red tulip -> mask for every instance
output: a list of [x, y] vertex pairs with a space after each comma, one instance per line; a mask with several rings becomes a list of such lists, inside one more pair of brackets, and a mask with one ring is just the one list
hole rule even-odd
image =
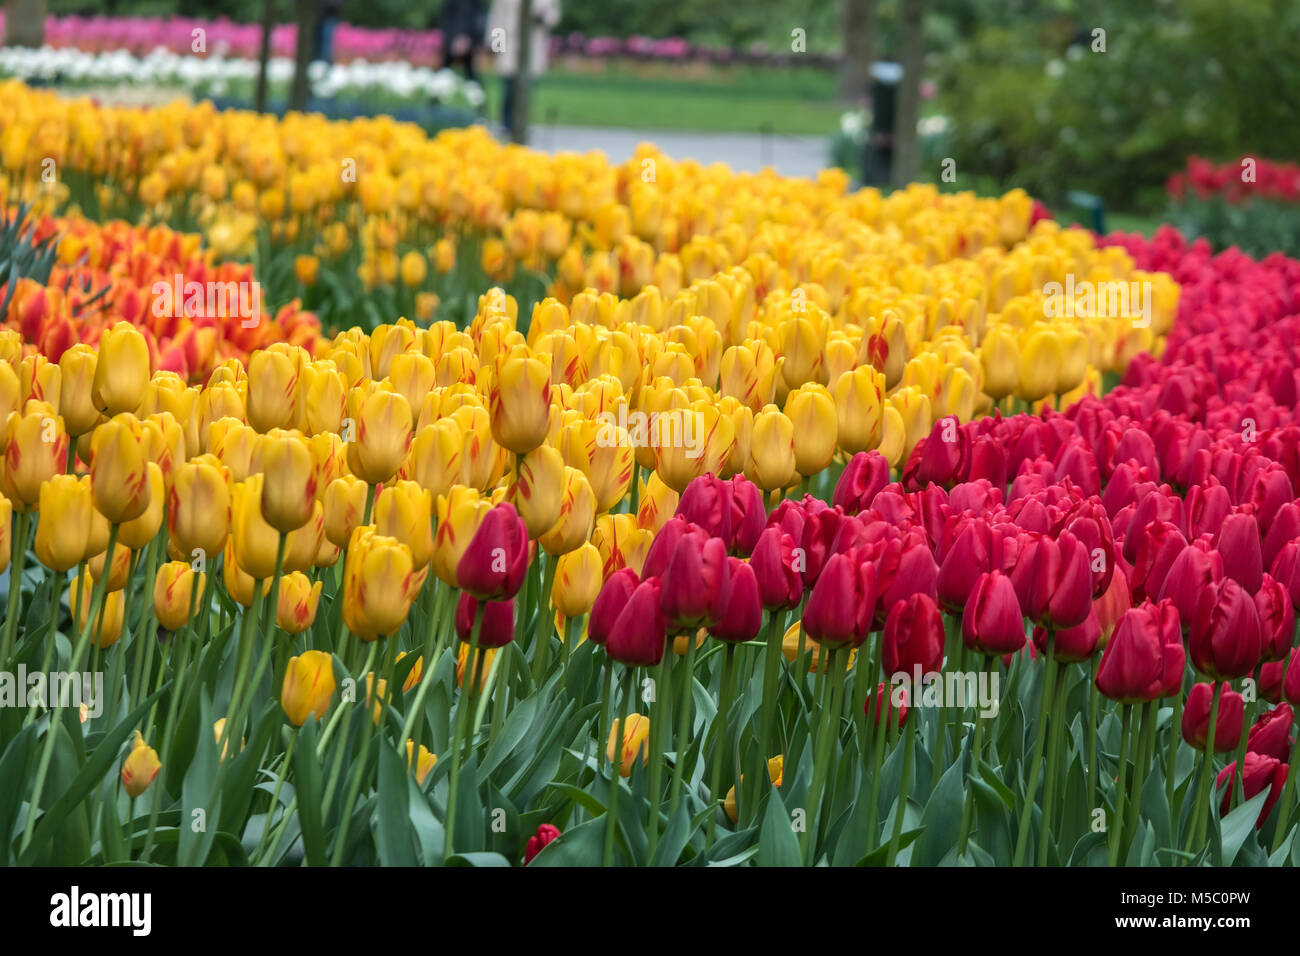
[[793, 539], [778, 527], [768, 525], [759, 537], [753, 549], [749, 562], [755, 576], [763, 606], [769, 610], [794, 608], [800, 601], [803, 594], [803, 580], [800, 572]]
[[733, 523], [736, 515], [732, 481], [715, 477], [711, 472], [692, 480], [682, 492], [675, 514], [700, 527], [710, 536], [720, 538], [726, 543], [731, 543]]
[[683, 536], [691, 532], [702, 530], [680, 515], [676, 515], [664, 524], [656, 534], [646, 554], [641, 573], [645, 577], [661, 577], [666, 571], [669, 563], [676, 552], [678, 543]]
[[538, 828], [536, 834], [527, 841], [524, 857], [524, 865], [529, 864], [532, 860], [542, 849], [561, 835], [561, 831], [556, 827], [550, 824], [541, 824]]
[[[1189, 692], [1182, 716], [1181, 732], [1184, 740], [1196, 749], [1203, 751], [1208, 739], [1210, 714], [1213, 698], [1213, 686], [1208, 683], [1195, 683]], [[1215, 751], [1221, 753], [1234, 751], [1239, 743], [1244, 717], [1244, 705], [1242, 696], [1225, 683], [1220, 691], [1219, 707], [1215, 727]]]
[[733, 491], [733, 524], [731, 544], [733, 552], [742, 556], [749, 556], [756, 545], [758, 539], [767, 524], [767, 513], [761, 490], [752, 482], [742, 475], [736, 475], [731, 480]]
[[1054, 540], [1044, 536], [1031, 536], [1024, 545], [1011, 576], [1025, 616], [1037, 624], [1056, 629], [1072, 627], [1084, 622], [1092, 606], [1092, 579], [1088, 556], [1079, 540], [1067, 531]]
[[1290, 752], [1293, 742], [1290, 732], [1294, 721], [1294, 713], [1291, 705], [1283, 703], [1260, 714], [1249, 731], [1247, 749], [1280, 760], [1286, 760]]
[[606, 644], [619, 615], [627, 604], [640, 581], [635, 571], [630, 568], [623, 568], [610, 575], [599, 592], [589, 615], [587, 637], [594, 643], [600, 645]]
[[962, 617], [962, 637], [967, 648], [986, 655], [1001, 655], [1018, 651], [1025, 643], [1025, 625], [1014, 587], [1009, 577], [999, 571], [980, 573], [973, 586]]
[[1210, 585], [1223, 579], [1222, 559], [1217, 551], [1208, 550], [1198, 542], [1185, 546], [1173, 561], [1156, 597], [1160, 600], [1170, 599], [1178, 610], [1180, 619], [1185, 628], [1189, 628], [1195, 615], [1196, 605], [1201, 595]]
[[487, 512], [457, 565], [457, 578], [463, 590], [477, 598], [489, 601], [500, 601], [513, 598], [522, 585], [529, 561], [529, 539], [525, 523], [510, 502], [502, 502]]
[[[1282, 792], [1288, 774], [1288, 765], [1270, 756], [1252, 752], [1245, 754], [1243, 780], [1244, 796], [1248, 800], [1268, 788], [1269, 793], [1257, 819], [1256, 829], [1262, 828]], [[1234, 786], [1237, 766], [1235, 760], [1217, 775], [1216, 784], [1223, 794], [1220, 804], [1220, 815], [1225, 815], [1228, 811]]]
[[667, 623], [661, 607], [661, 581], [656, 578], [646, 578], [636, 587], [614, 624], [605, 645], [606, 652], [611, 659], [618, 661], [629, 667], [657, 665], [663, 657], [667, 636]]
[[[882, 708], [886, 724], [895, 724], [900, 730], [906, 723], [909, 711], [909, 694], [905, 685], [896, 687], [882, 683], [878, 684], [874, 697], [875, 701], [874, 709], [870, 696], [864, 705], [864, 711], [867, 717], [871, 719], [876, 727], [881, 726]], [[894, 706], [893, 696], [896, 692], [900, 696], [897, 711]]]
[[670, 626], [676, 631], [691, 630], [700, 626], [711, 626], [720, 620], [728, 601], [729, 571], [726, 545], [720, 537], [708, 537], [702, 530], [695, 530], [681, 537], [662, 577], [662, 611]]
[[1052, 639], [1053, 654], [1060, 662], [1073, 663], [1090, 659], [1100, 646], [1101, 630], [1095, 610], [1091, 610], [1087, 618], [1081, 624], [1051, 632], [1040, 626], [1035, 628], [1033, 638], [1035, 646], [1046, 654], [1049, 638]]
[[[486, 601], [478, 642], [481, 648], [495, 648], [505, 646], [513, 640], [514, 630], [515, 608], [513, 598], [502, 601]], [[454, 621], [457, 637], [465, 643], [471, 640], [474, 620], [479, 608], [479, 601], [469, 593], [462, 592], [457, 604]]]
[[902, 673], [912, 678], [918, 668], [921, 675], [940, 671], [943, 665], [945, 636], [942, 620], [936, 604], [928, 595], [917, 593], [893, 605], [886, 618], [882, 640], [884, 673], [888, 676]]
[[1295, 620], [1293, 604], [1287, 589], [1268, 574], [1263, 574], [1261, 584], [1254, 597], [1261, 635], [1262, 658], [1266, 661], [1280, 661], [1287, 657], [1291, 649], [1293, 639]]
[[870, 615], [875, 603], [875, 568], [870, 563], [860, 562], [854, 552], [831, 555], [811, 592], [802, 619], [803, 627], [811, 638], [831, 648], [851, 644], [856, 647], [862, 644], [870, 630]]
[[890, 467], [888, 461], [878, 451], [858, 452], [849, 462], [836, 484], [832, 498], [832, 504], [841, 508], [845, 514], [855, 515], [870, 508], [876, 496], [890, 481]]
[[1099, 691], [1108, 698], [1130, 704], [1150, 701], [1179, 691], [1185, 664], [1185, 659], [1176, 609], [1167, 601], [1155, 605], [1144, 604], [1125, 612], [1102, 656], [1096, 680]]
[[1250, 674], [1261, 659], [1260, 627], [1255, 605], [1249, 594], [1235, 579], [1227, 578], [1206, 588], [1198, 599], [1195, 616], [1189, 631], [1188, 646], [1193, 665], [1209, 677], [1220, 680], [1238, 678]]
[[1285, 668], [1285, 676], [1283, 680], [1282, 694], [1293, 707], [1300, 707], [1300, 648], [1292, 650]]
[[1252, 595], [1259, 589], [1263, 570], [1261, 539], [1258, 524], [1253, 514], [1238, 513], [1230, 515], [1224, 520], [1216, 541], [1216, 548], [1222, 556], [1225, 576], [1236, 581]]
[[710, 634], [720, 640], [735, 643], [753, 640], [762, 628], [763, 608], [755, 575], [749, 563], [734, 557], [728, 559], [729, 567], [729, 582], [728, 595], [721, 619], [710, 628]]

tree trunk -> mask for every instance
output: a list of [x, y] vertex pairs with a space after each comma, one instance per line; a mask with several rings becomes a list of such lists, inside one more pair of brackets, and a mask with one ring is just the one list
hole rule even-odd
[[867, 95], [870, 69], [873, 55], [875, 16], [875, 0], [842, 0], [843, 57], [839, 70], [839, 97], [846, 102], [859, 102]]
[[44, 30], [47, 7], [46, 0], [5, 0], [5, 31], [3, 41], [4, 45], [38, 48], [44, 45]]
[[255, 110], [260, 113], [266, 110], [268, 90], [268, 80], [267, 75], [271, 49], [271, 37], [274, 24], [275, 5], [274, 0], [263, 0], [262, 31], [259, 53], [259, 66], [257, 78], [255, 97]]
[[516, 63], [517, 69], [512, 81], [515, 86], [513, 100], [513, 110], [510, 133], [512, 141], [521, 145], [526, 145], [528, 136], [531, 78], [531, 70], [532, 0], [520, 0], [518, 22], [515, 41], [518, 45]]
[[310, 91], [308, 68], [315, 55], [315, 39], [317, 12], [317, 0], [295, 0], [297, 29], [297, 35], [295, 57], [295, 67], [291, 91], [290, 108], [302, 112], [307, 109]]
[[924, 21], [924, 0], [900, 0], [900, 58], [903, 74], [898, 94], [893, 180], [896, 187], [901, 187], [917, 179], [920, 171], [920, 157], [917, 127], [920, 110], [920, 85], [922, 78], [925, 48], [923, 31]]

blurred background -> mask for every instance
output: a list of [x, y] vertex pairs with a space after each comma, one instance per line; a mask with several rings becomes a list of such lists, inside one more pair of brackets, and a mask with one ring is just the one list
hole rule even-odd
[[[280, 110], [297, 105], [339, 116], [387, 113], [436, 130], [477, 121], [543, 150], [602, 148], [617, 161], [648, 138], [672, 155], [809, 177], [826, 164], [843, 166], [859, 181], [885, 186], [918, 179], [988, 194], [1022, 186], [1063, 220], [1148, 232], [1164, 220], [1223, 244], [1295, 250], [1299, 247], [1300, 63], [1294, 53], [1300, 10], [1295, 0], [1095, 0], [1087, 5], [1053, 0], [417, 0], [8, 0], [0, 75], [144, 103], [180, 94], [213, 98], [219, 105]], [[534, 25], [527, 84], [509, 81], [520, 65], [490, 47], [493, 24], [516, 23], [524, 2]], [[1241, 194], [1243, 158], [1268, 187]], [[268, 61], [265, 89], [257, 89], [262, 58]]]

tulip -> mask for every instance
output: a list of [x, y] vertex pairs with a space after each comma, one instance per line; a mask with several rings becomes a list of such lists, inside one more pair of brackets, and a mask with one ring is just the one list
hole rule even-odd
[[149, 788], [159, 772], [161, 765], [157, 752], [145, 743], [139, 730], [135, 730], [132, 748], [121, 770], [121, 777], [124, 789], [132, 799], [139, 797]]
[[419, 570], [429, 566], [434, 547], [432, 525], [433, 500], [431, 493], [413, 481], [400, 481], [379, 491], [374, 506], [374, 525], [378, 534], [396, 538], [410, 548], [415, 568]]
[[344, 573], [343, 617], [348, 628], [364, 643], [390, 636], [398, 630], [406, 618], [415, 595], [413, 564], [410, 549], [393, 538], [378, 535], [368, 528], [359, 526], [354, 533], [347, 550]]
[[10, 414], [6, 423], [1, 423], [0, 445], [3, 449], [3, 460], [0, 464], [0, 489], [19, 512], [29, 512], [39, 503], [42, 484], [65, 470], [69, 440], [62, 421], [48, 404], [30, 400], [22, 411]]
[[803, 596], [803, 582], [795, 552], [796, 548], [793, 538], [775, 526], [769, 526], [763, 531], [753, 549], [749, 563], [755, 577], [763, 607], [769, 610], [790, 609], [798, 605]]
[[765, 492], [787, 488], [795, 482], [796, 464], [793, 422], [774, 405], [767, 405], [755, 416], [749, 451], [744, 467], [744, 475]]
[[421, 744], [416, 757], [414, 741], [408, 738], [406, 745], [409, 767], [413, 762], [415, 766], [415, 777], [417, 786], [423, 786], [426, 779], [437, 762], [437, 755], [430, 752], [427, 747]]
[[[94, 622], [91, 637], [102, 650], [111, 647], [120, 638], [124, 620], [125, 595], [121, 588], [114, 589], [110, 587], [105, 595], [101, 612]], [[74, 579], [69, 589], [68, 606], [77, 610], [75, 625], [79, 631], [85, 631], [93, 598], [94, 581], [91, 575], [80, 575]], [[118, 553], [128, 554], [124, 550]]]
[[492, 434], [497, 443], [516, 454], [525, 455], [541, 444], [547, 433], [550, 403], [550, 372], [545, 363], [529, 354], [526, 348], [517, 348], [499, 362], [492, 380], [490, 407]]
[[412, 438], [412, 410], [405, 397], [398, 393], [377, 389], [362, 399], [356, 413], [354, 440], [347, 444], [347, 460], [350, 470], [361, 479], [372, 485], [384, 484], [393, 478], [406, 459]]
[[[239, 566], [235, 554], [233, 542], [228, 540], [225, 548], [223, 563], [223, 582], [230, 597], [245, 608], [251, 608], [254, 602], [256, 580]], [[269, 577], [261, 580], [260, 592], [262, 596], [268, 595], [272, 581]]]
[[[610, 658], [629, 667], [658, 665], [665, 650], [667, 622], [661, 606], [662, 583], [656, 578], [647, 578], [636, 585], [609, 631], [605, 641], [605, 649]], [[593, 625], [597, 609], [602, 610], [599, 598], [593, 610]]]
[[1047, 653], [1050, 644], [1053, 654], [1061, 663], [1074, 663], [1089, 660], [1100, 646], [1101, 630], [1095, 610], [1091, 610], [1083, 623], [1051, 632], [1041, 626], [1036, 627], [1033, 636], [1035, 646], [1041, 653]]
[[42, 565], [56, 572], [66, 572], [86, 559], [89, 546], [93, 513], [92, 497], [89, 483], [68, 475], [55, 475], [40, 487], [39, 513], [40, 517], [35, 539], [35, 552]]
[[1259, 590], [1263, 568], [1261, 536], [1254, 514], [1236, 513], [1225, 518], [1217, 536], [1216, 547], [1223, 560], [1224, 575], [1238, 582], [1251, 596]]
[[558, 450], [548, 445], [540, 445], [519, 459], [516, 479], [509, 493], [509, 497], [523, 519], [530, 537], [538, 538], [555, 526], [560, 517], [566, 464]]
[[[1214, 688], [1208, 683], [1195, 683], [1189, 692], [1182, 716], [1181, 731], [1184, 740], [1199, 751], [1204, 751], [1208, 741], [1210, 715]], [[1244, 705], [1242, 696], [1225, 684], [1220, 690], [1214, 742], [1216, 752], [1224, 753], [1233, 751], [1237, 748], [1243, 728]]]
[[721, 618], [710, 629], [713, 636], [720, 640], [735, 643], [753, 640], [758, 634], [763, 622], [763, 609], [754, 572], [748, 563], [734, 557], [729, 557], [729, 583], [727, 589], [727, 599]]
[[590, 539], [594, 527], [596, 507], [596, 499], [590, 483], [580, 470], [566, 466], [561, 487], [561, 500], [559, 517], [554, 525], [538, 539], [538, 543], [549, 554], [557, 556], [574, 550]]
[[590, 612], [601, 590], [602, 578], [602, 560], [599, 550], [592, 543], [586, 543], [577, 549], [560, 556], [556, 561], [554, 580], [551, 593], [551, 603], [566, 619], [578, 618]]
[[335, 479], [326, 487], [323, 504], [326, 537], [335, 547], [345, 548], [355, 529], [360, 525], [363, 518], [369, 489], [365, 482], [353, 475], [347, 474]]
[[98, 352], [91, 388], [91, 397], [95, 408], [111, 418], [123, 412], [133, 413], [137, 411], [144, 397], [150, 377], [150, 357], [149, 346], [142, 333], [128, 322], [117, 323], [99, 337]]
[[[1268, 794], [1256, 820], [1256, 828], [1261, 830], [1283, 791], [1288, 775], [1288, 765], [1270, 756], [1247, 751], [1244, 760], [1244, 768], [1242, 779], [1245, 799], [1250, 799], [1267, 789]], [[1236, 781], [1237, 762], [1233, 761], [1216, 776], [1216, 786], [1223, 794], [1220, 803], [1220, 816], [1227, 815]]]
[[287, 718], [295, 727], [301, 727], [312, 715], [319, 721], [329, 709], [336, 685], [334, 675], [332, 655], [322, 651], [310, 650], [298, 656], [291, 657], [286, 668], [282, 686], [281, 703]]
[[1026, 618], [1050, 628], [1067, 628], [1083, 623], [1091, 609], [1093, 585], [1088, 556], [1079, 540], [1064, 530], [1055, 540], [1044, 536], [1031, 536], [1024, 546], [1011, 576]]
[[291, 636], [299, 634], [311, 627], [315, 620], [323, 585], [321, 581], [312, 582], [304, 573], [296, 571], [285, 575], [281, 578], [276, 611], [276, 621], [279, 627]]
[[875, 449], [882, 439], [885, 376], [868, 365], [862, 365], [839, 376], [832, 387], [837, 418], [837, 440], [841, 449], [855, 457]]
[[1286, 759], [1293, 745], [1293, 740], [1290, 733], [1294, 720], [1294, 713], [1291, 705], [1283, 703], [1276, 707], [1261, 713], [1249, 732], [1247, 750], [1282, 760]]
[[548, 845], [561, 835], [561, 831], [556, 827], [550, 824], [540, 824], [538, 828], [536, 834], [527, 841], [523, 859], [526, 866]]
[[944, 656], [944, 631], [939, 611], [933, 600], [924, 594], [914, 595], [893, 605], [888, 613], [882, 638], [882, 661], [886, 675], [905, 674], [911, 676], [918, 671], [923, 675], [941, 670]]
[[253, 354], [248, 364], [247, 395], [246, 399], [248, 422], [256, 431], [266, 433], [275, 428], [292, 428], [297, 423], [300, 390], [301, 358], [295, 353], [276, 350], [259, 350]]
[[843, 471], [833, 493], [832, 504], [841, 508], [846, 514], [855, 515], [870, 508], [875, 497], [890, 481], [890, 464], [879, 452], [869, 451], [855, 454]]
[[265, 477], [261, 474], [254, 474], [234, 487], [232, 493], [232, 515], [231, 538], [238, 566], [256, 579], [270, 579], [275, 575], [281, 535], [266, 522], [262, 515], [260, 505]]
[[[514, 637], [514, 624], [515, 610], [514, 599], [500, 601], [490, 600], [483, 603], [483, 619], [478, 638], [478, 647], [483, 648], [498, 648], [510, 643]], [[468, 592], [460, 594], [455, 613], [454, 624], [458, 638], [467, 644], [471, 641], [475, 619], [480, 607], [480, 601]]]
[[1295, 617], [1293, 604], [1286, 588], [1269, 574], [1262, 574], [1260, 586], [1253, 597], [1260, 626], [1261, 636], [1262, 658], [1266, 661], [1280, 661], [1287, 657], [1292, 646]]
[[489, 510], [482, 519], [457, 564], [456, 577], [461, 589], [482, 600], [500, 601], [512, 598], [522, 585], [529, 561], [529, 541], [526, 527], [512, 504], [504, 502]]
[[276, 432], [261, 438], [255, 450], [251, 467], [263, 475], [260, 509], [266, 522], [278, 532], [286, 534], [301, 527], [310, 519], [317, 494], [318, 471], [309, 446], [299, 433]]
[[1144, 604], [1126, 611], [1101, 657], [1096, 682], [1099, 692], [1111, 699], [1127, 704], [1142, 703], [1179, 692], [1185, 667], [1184, 651], [1176, 611], [1171, 602], [1163, 601], [1156, 605]]
[[149, 507], [152, 491], [138, 422], [131, 415], [119, 415], [100, 426], [93, 432], [90, 476], [95, 507], [113, 525], [139, 517]]
[[[619, 717], [613, 720], [606, 752], [607, 758], [612, 764], [617, 761], [620, 776], [626, 778], [630, 776], [639, 753], [643, 763], [648, 760], [650, 718], [637, 713], [627, 714], [626, 724]], [[622, 727], [627, 728], [620, 733]]]
[[449, 495], [439, 497], [436, 503], [437, 511], [437, 528], [434, 541], [434, 550], [431, 564], [434, 572], [438, 577], [453, 588], [460, 588], [456, 571], [464, 553], [474, 537], [481, 522], [492, 506], [490, 501], [483, 498], [473, 489], [458, 485], [452, 488]]
[[629, 568], [624, 568], [614, 572], [606, 581], [597, 596], [591, 608], [587, 634], [589, 640], [598, 645], [606, 644], [622, 611], [627, 605], [640, 582], [637, 572]]
[[155, 612], [159, 622], [165, 630], [177, 632], [189, 622], [194, 601], [204, 588], [206, 576], [195, 572], [189, 562], [173, 561], [162, 564], [158, 569], [153, 588], [153, 600]]
[[135, 518], [123, 523], [120, 528], [119, 541], [131, 550], [141, 550], [150, 544], [157, 535], [162, 526], [166, 488], [162, 470], [154, 461], [148, 461], [146, 465], [149, 504], [145, 511]]
[[[772, 786], [779, 788], [783, 783], [784, 755], [778, 755], [767, 760], [768, 775]], [[729, 791], [724, 802], [724, 809], [733, 824], [738, 821], [738, 807], [734, 785]], [[740, 778], [742, 783], [745, 775], [741, 774]]]
[[183, 464], [177, 469], [169, 496], [167, 514], [169, 545], [175, 557], [192, 557], [197, 550], [203, 555], [217, 555], [224, 548], [231, 521], [231, 493], [227, 478], [219, 466], [211, 461], [195, 460]]
[[962, 637], [967, 648], [986, 655], [1002, 655], [1020, 650], [1025, 644], [1024, 621], [1011, 579], [999, 571], [980, 573], [976, 580], [962, 616]]
[[1222, 559], [1218, 552], [1206, 550], [1194, 544], [1186, 546], [1173, 561], [1157, 595], [1160, 600], [1170, 599], [1179, 612], [1180, 621], [1189, 629], [1195, 616], [1196, 605], [1202, 592], [1223, 578]]
[[733, 522], [742, 517], [736, 504], [732, 482], [706, 474], [690, 482], [680, 495], [675, 514], [700, 527], [710, 536], [719, 538], [725, 543], [731, 543], [733, 536]]
[[[909, 693], [906, 685], [891, 686], [882, 682], [877, 684], [874, 694], [865, 701], [864, 710], [867, 717], [871, 719], [875, 727], [880, 727], [883, 715], [886, 728], [892, 726], [900, 730], [906, 725], [909, 709]], [[894, 698], [895, 694], [900, 698], [896, 708]]]
[[730, 571], [724, 544], [720, 538], [709, 537], [701, 530], [694, 530], [680, 539], [662, 575], [662, 611], [673, 630], [692, 630], [700, 626], [712, 626], [722, 620], [729, 598]]
[[412, 441], [405, 469], [406, 476], [416, 481], [436, 497], [447, 494], [452, 486], [463, 482], [463, 469], [462, 446], [465, 436], [456, 418], [440, 418], [418, 430]]
[[1235, 579], [1226, 578], [1221, 582], [1210, 585], [1200, 595], [1189, 634], [1188, 648], [1194, 666], [1203, 673], [1218, 681], [1248, 676], [1261, 661], [1262, 647], [1258, 614], [1251, 596]]
[[[467, 671], [471, 668], [471, 661], [469, 635], [472, 628], [472, 616], [469, 623], [465, 624], [465, 638], [461, 640], [457, 658], [456, 673], [457, 686], [462, 688], [466, 686], [468, 676], [472, 682], [473, 672], [467, 675]], [[481, 693], [485, 688], [495, 657], [498, 652], [495, 648], [484, 649], [481, 663], [478, 667], [477, 691]], [[490, 613], [495, 603], [511, 607], [510, 614], [513, 618], [513, 602], [491, 602], [487, 605]], [[498, 626], [505, 627], [504, 614], [493, 614], [494, 619], [500, 622]], [[497, 639], [501, 639], [503, 635], [498, 633]], [[474, 598], [467, 598], [472, 603]], [[470, 616], [475, 612], [469, 611]], [[485, 616], [485, 630], [487, 625]]]
[[829, 466], [836, 447], [838, 424], [835, 401], [825, 386], [810, 381], [789, 394], [783, 410], [793, 427], [796, 471], [805, 476], [815, 475]]

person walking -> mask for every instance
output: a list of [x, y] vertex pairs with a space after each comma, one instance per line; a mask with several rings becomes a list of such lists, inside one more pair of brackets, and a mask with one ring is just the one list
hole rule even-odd
[[[521, 0], [493, 0], [488, 20], [488, 48], [494, 54], [497, 73], [503, 78], [502, 125], [508, 132], [513, 128], [514, 108], [520, 44], [517, 40]], [[550, 33], [558, 24], [562, 15], [560, 0], [532, 0], [529, 60], [529, 75], [532, 80], [541, 76], [547, 67]]]
[[477, 83], [478, 79], [475, 68], [475, 59], [482, 45], [487, 23], [484, 0], [444, 0], [439, 21], [439, 27], [442, 33], [443, 68], [455, 69], [459, 68], [466, 79]]

